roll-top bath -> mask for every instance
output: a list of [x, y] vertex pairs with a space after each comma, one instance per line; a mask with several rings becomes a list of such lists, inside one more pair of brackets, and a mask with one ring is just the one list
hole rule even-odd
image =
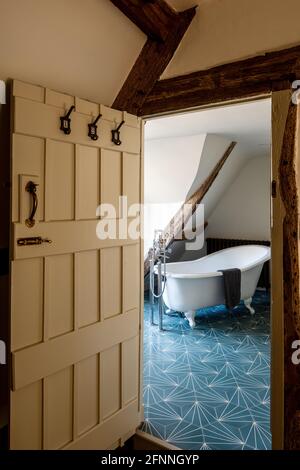
[[186, 317], [189, 321], [191, 327], [195, 327], [195, 316], [196, 310], [217, 305], [225, 304], [225, 299], [223, 279], [220, 271], [229, 269], [238, 268], [241, 272], [241, 298], [252, 315], [256, 312], [251, 306], [252, 297], [256, 289], [258, 282], [264, 263], [270, 259], [270, 247], [259, 245], [243, 245], [222, 250], [193, 261], [173, 263], [166, 264], [166, 285], [164, 291], [163, 298], [165, 303], [169, 309], [185, 313]]

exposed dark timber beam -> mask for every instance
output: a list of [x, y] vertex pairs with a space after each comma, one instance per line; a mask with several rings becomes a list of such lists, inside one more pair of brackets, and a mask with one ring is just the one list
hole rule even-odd
[[[221, 158], [208, 176], [198, 189], [180, 208], [164, 230], [162, 237], [165, 238], [167, 246], [169, 247], [177, 240], [181, 240], [185, 239], [185, 235], [184, 230], [189, 219], [196, 211], [197, 207], [201, 202], [213, 184], [223, 167], [225, 163], [237, 144], [236, 142], [231, 142]], [[148, 274], [150, 267], [150, 261], [148, 255], [144, 262], [144, 276]], [[190, 209], [187, 215], [185, 211], [185, 205], [189, 205]], [[207, 225], [205, 222], [203, 229], [205, 229]]]
[[274, 90], [289, 88], [292, 81], [300, 77], [300, 45], [289, 49], [268, 53], [248, 59], [177, 77], [158, 81], [146, 98], [139, 114], [145, 116], [175, 111], [239, 99], [248, 98], [263, 94], [267, 94]]
[[205, 196], [208, 192], [224, 165], [226, 161], [236, 146], [237, 142], [231, 142], [221, 158], [215, 166], [211, 172], [199, 188], [186, 202], [191, 208], [191, 210], [187, 216], [184, 212], [184, 205], [182, 206], [170, 222], [166, 228], [164, 234], [166, 238], [168, 233], [169, 235], [168, 244], [172, 243], [174, 239], [182, 239], [184, 235], [184, 229], [189, 217], [194, 214], [198, 206], [202, 201]]
[[139, 114], [143, 104], [147, 96], [151, 91], [155, 84], [159, 79], [172, 58], [175, 52], [190, 24], [195, 15], [196, 7], [182, 12], [178, 13], [174, 20], [169, 27], [167, 36], [163, 42], [149, 38], [143, 48], [137, 60], [112, 106], [113, 108], [129, 112], [133, 114]]
[[149, 37], [157, 41], [164, 41], [167, 37], [170, 31], [170, 27], [178, 17], [178, 13], [163, 0], [110, 0], [117, 7], [137, 26]]

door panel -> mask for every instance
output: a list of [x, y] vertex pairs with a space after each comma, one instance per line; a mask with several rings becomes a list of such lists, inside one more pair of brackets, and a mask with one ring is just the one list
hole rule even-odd
[[13, 83], [13, 96], [26, 98], [30, 100], [39, 102], [44, 103], [45, 99], [45, 88], [44, 88], [40, 86], [29, 84], [25, 82], [22, 82], [18, 80], [14, 80]]
[[98, 322], [100, 319], [100, 313], [99, 300], [100, 270], [99, 253], [96, 249], [91, 251], [85, 251], [75, 254], [75, 297], [76, 295], [75, 304], [76, 308], [75, 315], [75, 323], [78, 322], [78, 327], [80, 328]]
[[101, 291], [100, 295], [101, 299], [101, 307], [102, 317], [104, 320], [122, 313], [122, 284], [121, 286], [122, 274], [121, 270], [122, 268], [122, 250], [119, 246], [114, 248], [109, 248], [101, 250]]
[[101, 155], [101, 202], [105, 204], [112, 204], [116, 209], [116, 217], [119, 218], [119, 198], [122, 192], [121, 183], [122, 162], [121, 157], [121, 152], [114, 151], [108, 150], [102, 150]]
[[56, 256], [46, 257], [45, 260], [45, 317], [45, 338], [52, 338], [70, 332], [74, 329], [74, 316], [73, 299], [74, 295], [73, 278], [73, 254], [65, 254]]
[[95, 219], [95, 212], [100, 200], [99, 197], [100, 170], [99, 165], [99, 150], [95, 148], [80, 145], [76, 145], [76, 189], [77, 187], [76, 196], [76, 220], [85, 219]]
[[100, 112], [100, 105], [77, 97], [75, 97], [76, 112], [89, 115], [93, 115], [96, 118]]
[[123, 396], [122, 398], [123, 402], [123, 406], [129, 403], [133, 400], [137, 398], [137, 393], [139, 385], [139, 357], [138, 353], [139, 349], [139, 342], [137, 336], [127, 341], [124, 341], [122, 345], [122, 367], [123, 379], [122, 388]]
[[46, 147], [46, 177], [45, 186], [46, 190], [45, 199], [45, 221], [74, 220], [74, 176], [75, 174], [74, 145], [69, 143], [59, 142], [47, 139]]
[[140, 264], [140, 254], [138, 245], [133, 245], [129, 246], [123, 247], [123, 295], [124, 310], [127, 311], [138, 307], [140, 299], [139, 296], [139, 292], [136, 287], [138, 280], [139, 274], [135, 267]]
[[75, 98], [72, 96], [52, 90], [47, 88], [45, 92], [45, 103], [49, 105], [55, 106], [59, 108], [69, 108], [73, 105], [75, 104]]
[[[99, 411], [100, 407], [99, 398], [99, 388], [100, 384], [99, 379], [99, 355], [95, 355], [82, 361], [75, 366], [75, 369], [77, 376], [75, 380], [75, 386], [77, 386], [77, 392], [76, 396], [77, 402], [77, 417], [76, 436], [79, 436], [97, 425], [99, 421]], [[90, 397], [87, 401], [86, 397]]]
[[68, 367], [44, 379], [44, 391], [45, 399], [44, 419], [45, 423], [44, 430], [44, 445], [45, 449], [59, 449], [63, 447], [67, 444], [72, 441], [73, 435], [73, 367]]
[[11, 424], [17, 423], [18, 427], [17, 432], [12, 432], [10, 446], [13, 449], [20, 449], [29, 450], [34, 449], [39, 450], [43, 448], [42, 439], [42, 429], [43, 411], [42, 407], [43, 387], [42, 379], [22, 388], [11, 394]]
[[128, 201], [128, 206], [129, 208], [132, 204], [136, 204], [140, 202], [140, 187], [139, 183], [140, 165], [140, 160], [139, 155], [134, 155], [123, 153], [123, 192], [127, 195]]
[[44, 263], [42, 258], [16, 260], [12, 264], [11, 276], [12, 282], [12, 301], [11, 310], [12, 314], [11, 321], [11, 335], [12, 349], [17, 350], [43, 341], [43, 285]]
[[[95, 235], [99, 218], [96, 214], [97, 205], [113, 201], [119, 210], [119, 195], [129, 196], [129, 203], [141, 201], [141, 151], [140, 122], [138, 118], [102, 105], [14, 80], [13, 89], [12, 180], [11, 321], [12, 374], [10, 440], [10, 449], [105, 449], [122, 442], [123, 437], [131, 435], [142, 419], [140, 386], [141, 320], [141, 240], [128, 237], [101, 240]], [[31, 210], [31, 196], [24, 188], [30, 180], [37, 182], [38, 211], [35, 224], [31, 229], [24, 224]], [[71, 115], [71, 135], [65, 135], [60, 129], [60, 118], [75, 103], [75, 110]], [[88, 136], [88, 125], [99, 113], [103, 114], [98, 126], [99, 139], [93, 142]], [[18, 246], [17, 239], [25, 237], [43, 237], [53, 242], [30, 246]], [[111, 141], [111, 131], [124, 119], [125, 123], [121, 131], [122, 146], [116, 147]]]
[[100, 358], [100, 368], [101, 374], [100, 383], [108, 385], [103, 388], [103, 392], [100, 397], [101, 403], [101, 419], [103, 420], [114, 414], [116, 412], [120, 410], [121, 404], [121, 357], [120, 344], [117, 344], [101, 353]]

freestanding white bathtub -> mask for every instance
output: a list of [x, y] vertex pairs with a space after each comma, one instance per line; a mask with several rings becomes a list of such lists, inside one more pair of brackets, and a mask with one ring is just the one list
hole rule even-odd
[[257, 285], [264, 263], [270, 259], [270, 248], [262, 245], [243, 245], [222, 250], [209, 255], [194, 261], [173, 263], [166, 264], [166, 274], [167, 280], [163, 296], [164, 302], [170, 310], [183, 312], [192, 328], [195, 326], [195, 314], [197, 309], [218, 305], [225, 304], [224, 291], [222, 273], [217, 271], [224, 269], [237, 268], [241, 269], [241, 298], [252, 315], [256, 312], [251, 305], [253, 295], [256, 289]]

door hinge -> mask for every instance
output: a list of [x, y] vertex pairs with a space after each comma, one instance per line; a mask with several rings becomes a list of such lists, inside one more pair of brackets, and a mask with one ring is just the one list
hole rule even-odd
[[276, 198], [277, 196], [277, 185], [276, 180], [273, 180], [271, 186], [271, 192], [272, 198]]

